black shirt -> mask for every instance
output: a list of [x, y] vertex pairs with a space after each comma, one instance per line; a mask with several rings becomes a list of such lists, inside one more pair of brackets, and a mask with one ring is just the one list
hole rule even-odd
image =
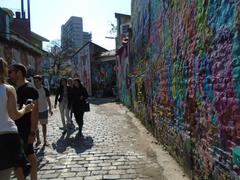
[[[27, 100], [28, 99], [37, 100], [39, 96], [37, 90], [28, 82], [23, 85], [19, 87], [18, 86], [17, 93], [17, 103], [19, 108], [21, 109], [24, 103], [25, 105]], [[19, 134], [22, 136], [28, 136], [31, 130], [31, 112], [27, 113], [17, 120], [15, 122], [18, 128]]]

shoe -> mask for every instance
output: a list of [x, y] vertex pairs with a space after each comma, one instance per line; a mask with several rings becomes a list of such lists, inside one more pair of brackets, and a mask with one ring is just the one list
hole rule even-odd
[[44, 142], [43, 146], [49, 146], [49, 143], [48, 142]]
[[41, 141], [37, 141], [35, 145], [35, 147], [38, 147], [41, 143]]
[[75, 137], [78, 138], [83, 138], [84, 137], [82, 133], [78, 132]]
[[23, 173], [25, 178], [26, 177], [30, 174], [31, 168], [31, 166], [29, 162], [27, 160], [26, 162], [22, 168], [23, 168]]
[[81, 133], [83, 132], [78, 132], [78, 136], [82, 138], [85, 136]]
[[67, 129], [72, 129], [73, 126], [74, 125], [69, 123], [67, 126]]

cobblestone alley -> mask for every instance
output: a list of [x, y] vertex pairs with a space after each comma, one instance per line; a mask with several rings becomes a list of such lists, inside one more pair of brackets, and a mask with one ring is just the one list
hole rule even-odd
[[56, 179], [60, 180], [67, 179], [88, 180], [103, 179], [107, 180], [120, 179], [140, 179], [144, 180], [151, 179], [157, 180], [168, 179], [188, 179], [183, 173], [181, 169], [176, 163], [162, 147], [161, 145], [157, 144], [153, 137], [146, 131], [144, 127], [133, 115], [127, 108], [120, 104], [108, 99], [92, 99], [91, 112], [85, 113], [83, 131], [84, 139], [75, 138], [77, 131], [72, 131], [64, 135], [60, 129], [61, 125], [60, 115], [58, 108], [54, 110], [54, 115], [49, 118], [48, 131], [48, 139], [49, 145], [44, 148], [40, 145], [39, 149], [37, 149], [37, 153], [39, 164], [39, 170], [38, 175], [39, 179]]

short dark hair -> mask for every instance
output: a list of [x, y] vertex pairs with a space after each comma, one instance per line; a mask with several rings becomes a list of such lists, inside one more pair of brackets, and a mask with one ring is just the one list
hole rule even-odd
[[79, 84], [80, 87], [82, 85], [81, 82], [80, 78], [74, 78], [73, 81], [77, 81]]
[[40, 75], [36, 75], [32, 78], [37, 79], [41, 81], [42, 81], [42, 76]]
[[20, 71], [22, 73], [23, 77], [26, 77], [27, 76], [27, 72], [26, 68], [23, 64], [20, 63], [11, 65], [13, 67], [14, 71]]

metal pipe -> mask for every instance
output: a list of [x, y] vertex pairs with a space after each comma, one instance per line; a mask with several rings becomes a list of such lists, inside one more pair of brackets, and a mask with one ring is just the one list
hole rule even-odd
[[21, 0], [21, 18], [24, 18], [24, 0]]
[[30, 0], [27, 1], [28, 9], [28, 18], [30, 21]]

